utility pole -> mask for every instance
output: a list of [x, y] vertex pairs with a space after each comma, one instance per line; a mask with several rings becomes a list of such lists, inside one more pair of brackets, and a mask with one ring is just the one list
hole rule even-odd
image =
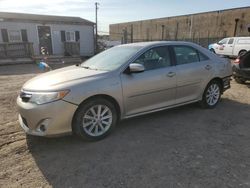
[[123, 40], [124, 38], [123, 43], [126, 44], [128, 43], [127, 37], [128, 39], [127, 34], [128, 36], [127, 28], [126, 28], [124, 29], [123, 30]]
[[130, 30], [131, 34], [130, 32], [131, 36], [131, 43], [133, 43], [133, 24], [131, 24], [131, 32]]
[[193, 14], [191, 17], [190, 23], [190, 27], [189, 38], [191, 39], [192, 38], [193, 26]]
[[162, 38], [161, 36], [162, 40], [164, 40], [164, 31], [165, 25], [162, 25]]
[[240, 18], [236, 18], [235, 21], [234, 35], [234, 38], [237, 34], [237, 30], [239, 19]]
[[97, 54], [98, 50], [98, 20], [97, 15], [98, 9], [98, 5], [101, 5], [97, 2], [95, 2], [95, 14], [96, 18], [95, 31], [95, 51]]

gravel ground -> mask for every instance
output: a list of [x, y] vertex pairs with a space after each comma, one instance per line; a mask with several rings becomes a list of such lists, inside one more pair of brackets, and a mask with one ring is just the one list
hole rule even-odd
[[182, 187], [199, 188], [209, 187], [214, 188], [233, 187], [250, 187], [250, 84], [240, 85], [232, 81], [232, 88], [223, 95], [221, 103], [213, 110], [203, 110], [196, 104], [189, 105], [131, 119], [121, 122], [109, 137], [99, 142], [86, 142], [72, 136], [57, 138], [42, 138], [26, 136], [19, 126], [17, 119], [16, 105], [15, 100], [23, 83], [40, 72], [36, 66], [30, 65], [0, 67], [0, 183], [0, 187], [75, 187], [94, 188], [105, 187], [109, 188], [130, 187], [146, 187]]

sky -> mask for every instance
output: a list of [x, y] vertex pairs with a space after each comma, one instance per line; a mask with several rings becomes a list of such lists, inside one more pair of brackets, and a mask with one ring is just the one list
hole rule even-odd
[[98, 29], [100, 34], [108, 34], [110, 24], [148, 19], [181, 15], [210, 11], [240, 7], [250, 6], [250, 0], [128, 0], [124, 1], [108, 0], [38, 0], [0, 0], [0, 12], [19, 12], [24, 13], [45, 14], [50, 15], [73, 16], [81, 17], [94, 22], [95, 20], [95, 2], [99, 2], [98, 17]]

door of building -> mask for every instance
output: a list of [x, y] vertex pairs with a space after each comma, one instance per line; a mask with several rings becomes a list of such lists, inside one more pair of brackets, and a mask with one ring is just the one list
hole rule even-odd
[[39, 45], [40, 54], [52, 55], [53, 51], [52, 53], [52, 43], [51, 34], [51, 30], [49, 26], [39, 26], [37, 27], [38, 29]]

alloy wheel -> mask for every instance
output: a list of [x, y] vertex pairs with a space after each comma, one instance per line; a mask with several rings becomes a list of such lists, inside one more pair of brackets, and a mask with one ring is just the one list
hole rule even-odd
[[102, 135], [107, 132], [112, 124], [112, 119], [113, 119], [111, 110], [108, 106], [104, 105], [97, 105], [90, 107], [86, 112], [83, 117], [82, 125], [84, 130], [88, 135], [96, 137]]
[[211, 106], [215, 105], [218, 101], [220, 97], [220, 89], [218, 85], [219, 84], [211, 84], [207, 90], [206, 97], [207, 104]]

